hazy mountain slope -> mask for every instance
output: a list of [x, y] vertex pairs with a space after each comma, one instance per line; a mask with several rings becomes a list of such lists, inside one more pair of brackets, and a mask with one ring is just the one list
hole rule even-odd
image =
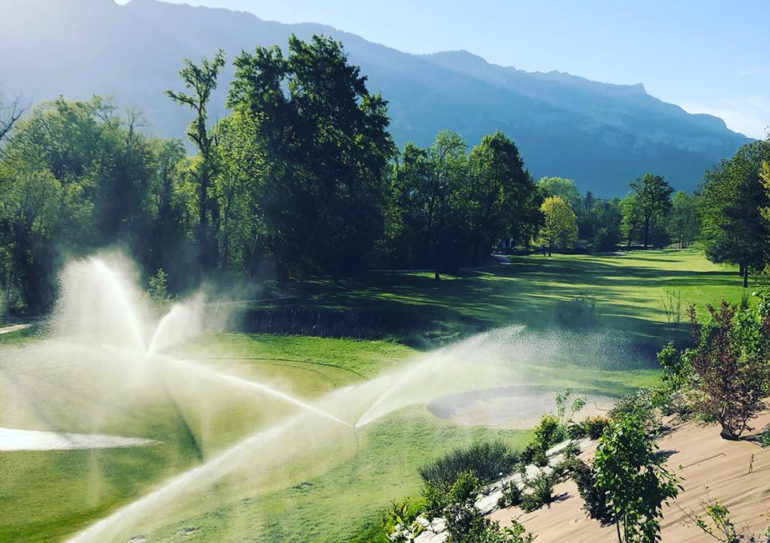
[[[530, 73], [489, 64], [479, 57], [463, 51], [422, 56], [403, 53], [325, 26], [312, 24], [290, 25], [264, 21], [247, 13], [160, 3], [155, 0], [134, 0], [122, 7], [109, 0], [0, 0], [0, 20], [10, 21], [0, 36], [0, 89], [38, 101], [61, 94], [70, 98], [85, 98], [95, 93], [114, 95], [121, 105], [135, 105], [144, 109], [153, 131], [162, 135], [183, 137], [190, 114], [169, 101], [161, 91], [180, 85], [176, 75], [185, 57], [196, 59], [224, 48], [230, 59], [242, 50], [277, 43], [284, 47], [291, 32], [306, 39], [317, 32], [343, 40], [352, 60], [369, 76], [370, 88], [381, 92], [389, 101], [393, 133], [400, 146], [409, 140], [428, 146], [442, 127], [458, 131], [472, 146], [485, 134], [500, 128], [517, 142], [533, 175], [561, 175], [575, 178], [583, 189], [590, 189], [603, 196], [626, 193], [628, 181], [648, 171], [664, 174], [679, 188], [690, 189], [701, 180], [703, 171], [749, 140], [727, 129], [721, 120], [707, 115], [693, 115], [648, 95], [641, 85], [626, 86], [599, 83], [562, 73]], [[224, 99], [233, 71], [228, 65], [211, 111], [214, 118], [225, 116]]]

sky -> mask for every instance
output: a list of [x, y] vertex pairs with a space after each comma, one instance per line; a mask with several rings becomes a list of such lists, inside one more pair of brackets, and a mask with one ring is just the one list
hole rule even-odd
[[263, 19], [287, 23], [310, 22], [326, 24], [405, 52], [420, 53], [465, 49], [496, 64], [532, 71], [561, 71], [603, 82], [626, 84], [643, 83], [649, 94], [681, 106], [691, 113], [709, 113], [722, 117], [730, 128], [756, 138], [766, 138], [770, 119], [770, 0], [485, 0], [387, 0], [165, 0], [172, 2], [248, 11]]

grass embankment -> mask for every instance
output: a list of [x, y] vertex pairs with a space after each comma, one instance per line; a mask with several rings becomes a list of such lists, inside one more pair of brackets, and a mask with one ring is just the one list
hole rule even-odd
[[[533, 330], [549, 331], [576, 324], [563, 318], [578, 298], [585, 296], [596, 303], [594, 328], [616, 328], [652, 353], [671, 336], [685, 337], [686, 326], [670, 326], [661, 300], [669, 293], [681, 292], [682, 309], [692, 302], [700, 308], [723, 297], [739, 302], [742, 290], [735, 271], [710, 264], [695, 251], [652, 251], [609, 256], [577, 255], [510, 257], [510, 263], [466, 272], [434, 282], [430, 273], [379, 273], [338, 283], [312, 281], [292, 288], [295, 299], [252, 307], [252, 328], [281, 329], [295, 315], [295, 330], [306, 336], [230, 334], [207, 335], [178, 350], [196, 362], [271, 384], [303, 398], [316, 398], [341, 387], [363, 382], [420, 355], [408, 344], [423, 349], [484, 330], [511, 324], [524, 324]], [[112, 386], [90, 376], [88, 368], [71, 372], [65, 363], [23, 375], [7, 362], [14, 349], [25, 349], [26, 340], [0, 347], [0, 426], [108, 433], [156, 438], [164, 442], [161, 446], [120, 450], [1, 453], [0, 541], [55, 541], [143, 494], [166, 477], [197, 463], [187, 434], [178, 421], [182, 411], [207, 458], [249, 434], [290, 413], [272, 400], [254, 401], [253, 397], [188, 376], [165, 379], [175, 405], [162, 393], [110, 394], [126, 386], [117, 375]], [[501, 435], [515, 445], [524, 444], [529, 433], [481, 428], [465, 428], [434, 418], [420, 405], [390, 415], [361, 431], [358, 448], [336, 458], [334, 453], [318, 461], [323, 470], [297, 469], [294, 477], [251, 488], [246, 480], [238, 483], [247, 490], [228, 492], [226, 480], [218, 488], [217, 498], [182, 516], [161, 517], [167, 522], [153, 534], [165, 540], [176, 540], [185, 526], [197, 528], [185, 540], [255, 537], [262, 541], [341, 541], [378, 522], [378, 511], [393, 499], [418, 491], [418, 465], [472, 440]], [[619, 359], [611, 370], [568, 361], [527, 365], [528, 383], [617, 395], [655, 382], [658, 373], [635, 364], [631, 370]], [[334, 339], [321, 335], [380, 337], [385, 341]], [[93, 397], [94, 386], [104, 386], [106, 391]]]

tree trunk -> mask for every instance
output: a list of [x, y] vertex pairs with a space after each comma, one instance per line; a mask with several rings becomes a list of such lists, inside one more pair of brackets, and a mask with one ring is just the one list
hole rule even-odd
[[644, 226], [643, 239], [643, 245], [645, 249], [648, 247], [649, 235], [650, 222], [650, 218], [645, 218]]
[[434, 273], [434, 279], [435, 281], [439, 281], [440, 279], [440, 274], [438, 270], [435, 270]]
[[749, 274], [748, 269], [748, 265], [744, 265], [743, 284], [743, 288], [747, 288], [748, 286], [748, 278]]

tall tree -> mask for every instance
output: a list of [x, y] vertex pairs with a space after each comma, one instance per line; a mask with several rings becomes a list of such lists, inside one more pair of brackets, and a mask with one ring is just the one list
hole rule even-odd
[[536, 202], [531, 196], [536, 190], [529, 174], [524, 168], [523, 161], [514, 142], [499, 131], [494, 134], [484, 136], [478, 146], [474, 147], [469, 156], [468, 212], [473, 241], [473, 259], [477, 261], [488, 255], [495, 242], [520, 232], [533, 213], [531, 208], [536, 207]]
[[764, 268], [770, 248], [769, 244], [770, 228], [762, 216], [762, 209], [770, 206], [770, 199], [764, 188], [761, 177], [762, 162], [770, 160], [770, 140], [752, 142], [744, 146], [729, 160], [724, 160], [716, 167], [706, 173], [700, 201], [700, 209], [702, 220], [702, 240], [707, 258], [715, 262], [729, 262], [738, 264], [744, 287], [748, 287], [748, 278], [751, 271], [759, 271]]
[[349, 64], [341, 43], [316, 35], [308, 43], [291, 36], [286, 59], [278, 48], [258, 48], [254, 54], [243, 53], [234, 61], [237, 69], [228, 102], [230, 107], [252, 118], [254, 147], [261, 149], [264, 164], [258, 181], [259, 205], [264, 220], [266, 243], [286, 271], [292, 273], [324, 272], [336, 275], [359, 267], [382, 229], [383, 211], [387, 186], [386, 167], [395, 150], [388, 130], [387, 102], [379, 95], [370, 93], [358, 67]]
[[550, 257], [554, 248], [560, 248], [564, 249], [572, 247], [577, 239], [577, 228], [576, 215], [562, 198], [556, 196], [552, 197], [547, 197], [541, 206], [541, 210], [544, 216], [544, 221], [539, 233], [539, 244], [547, 249], [548, 254]]
[[212, 152], [215, 141], [215, 134], [211, 133], [208, 126], [208, 114], [207, 109], [212, 93], [217, 87], [219, 73], [225, 64], [225, 53], [220, 49], [211, 60], [204, 58], [198, 66], [189, 59], [184, 60], [185, 67], [178, 73], [186, 87], [191, 90], [192, 94], [167, 90], [166, 95], [179, 104], [190, 107], [196, 115], [188, 129], [187, 135], [197, 148], [201, 157], [197, 174], [198, 180], [198, 241], [200, 253], [200, 263], [204, 269], [209, 269], [215, 264], [216, 251], [214, 245], [215, 239], [209, 227], [210, 214], [217, 218], [216, 201], [210, 196], [210, 186], [214, 171]]
[[667, 229], [672, 240], [676, 242], [680, 248], [684, 248], [697, 239], [700, 233], [700, 219], [698, 215], [696, 197], [679, 190], [674, 196], [672, 203], [672, 208], [667, 225]]
[[647, 173], [642, 177], [629, 184], [636, 196], [636, 202], [639, 207], [642, 218], [642, 239], [644, 248], [647, 248], [651, 240], [650, 238], [651, 228], [656, 219], [665, 218], [671, 207], [671, 196], [673, 189], [663, 177]]

